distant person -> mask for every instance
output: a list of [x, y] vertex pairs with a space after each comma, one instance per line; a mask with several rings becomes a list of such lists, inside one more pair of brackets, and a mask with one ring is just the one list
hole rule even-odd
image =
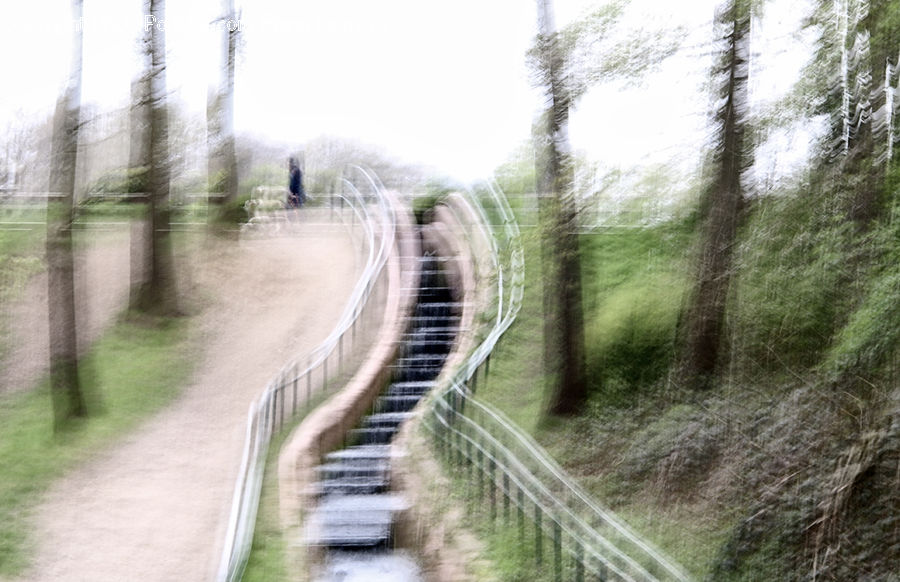
[[289, 157], [289, 187], [288, 208], [298, 208], [302, 206], [306, 199], [302, 181], [302, 173], [295, 157]]

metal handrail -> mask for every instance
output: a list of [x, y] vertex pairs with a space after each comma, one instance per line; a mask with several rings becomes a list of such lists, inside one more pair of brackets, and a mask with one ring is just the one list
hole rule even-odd
[[380, 281], [384, 281], [385, 266], [395, 239], [395, 210], [385, 195], [383, 185], [373, 173], [359, 166], [349, 166], [352, 173], [362, 176], [372, 195], [364, 196], [350, 180], [342, 181], [348, 193], [335, 194], [335, 198], [345, 202], [350, 210], [353, 223], [361, 225], [368, 251], [365, 266], [337, 325], [325, 340], [306, 356], [296, 358], [284, 367], [267, 386], [259, 398], [249, 406], [247, 428], [241, 463], [233, 494], [231, 511], [216, 579], [220, 582], [232, 582], [240, 579], [246, 565], [255, 526], [266, 456], [271, 438], [285, 425], [285, 416], [296, 416], [301, 400], [298, 391], [299, 383], [306, 381], [305, 403], [312, 397], [313, 373], [322, 369], [321, 392], [328, 389], [328, 362], [334, 351], [338, 349], [339, 367], [343, 359], [343, 342], [348, 332], [355, 334], [355, 325], [362, 317], [364, 309], [373, 303], [369, 301]]
[[[486, 376], [488, 359], [497, 342], [518, 315], [524, 293], [524, 253], [517, 224], [505, 198], [496, 186], [489, 184], [488, 193], [501, 215], [501, 232], [493, 233], [492, 252], [497, 253], [496, 237], [501, 236], [509, 252], [508, 267], [497, 257], [494, 261], [497, 271], [497, 315], [486, 337], [450, 376], [440, 391], [429, 400], [424, 425], [449, 463], [457, 462], [477, 471], [480, 492], [486, 479], [493, 492], [498, 490], [506, 497], [504, 508], [512, 499], [522, 516], [527, 508], [533, 508], [537, 535], [536, 556], [540, 557], [544, 531], [552, 533], [557, 578], [561, 577], [563, 549], [575, 560], [575, 579], [583, 579], [585, 571], [604, 579], [652, 581], [667, 580], [685, 581], [690, 579], [685, 570], [631, 529], [611, 511], [603, 507], [580, 487], [536, 442], [497, 409], [473, 398], [478, 372], [483, 368]], [[477, 197], [469, 196], [470, 202], [484, 220], [486, 214]]]

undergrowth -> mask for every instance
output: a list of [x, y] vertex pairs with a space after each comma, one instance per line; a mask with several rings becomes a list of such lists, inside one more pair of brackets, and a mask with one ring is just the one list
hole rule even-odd
[[541, 325], [538, 249], [532, 240], [526, 252], [531, 264], [522, 314], [491, 357], [491, 378], [478, 392], [534, 435], [582, 485], [702, 580], [895, 580], [900, 566], [900, 392], [897, 381], [900, 358], [900, 279], [897, 268], [900, 251], [897, 224], [885, 219], [863, 227], [848, 221], [833, 204], [833, 194], [807, 189], [752, 201], [745, 218], [737, 251], [726, 325], [727, 348], [715, 384], [701, 393], [681, 388], [673, 366], [680, 312], [691, 274], [692, 222], [680, 219], [652, 227], [599, 231], [582, 237], [588, 371], [591, 378], [590, 398], [579, 416], [547, 419], [543, 414], [539, 364]]

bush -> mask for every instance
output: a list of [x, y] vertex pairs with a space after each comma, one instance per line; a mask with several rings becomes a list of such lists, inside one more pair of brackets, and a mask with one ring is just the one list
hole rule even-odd
[[637, 229], [619, 229], [584, 237], [582, 243], [586, 324], [586, 351], [588, 371], [594, 392], [602, 392], [606, 401], [615, 406], [627, 403], [628, 394], [637, 388], [651, 385], [663, 376], [672, 362], [676, 327], [687, 282], [684, 256], [691, 240], [689, 224], [682, 220], [657, 226]]
[[241, 224], [249, 221], [249, 216], [245, 208], [245, 204], [250, 198], [250, 194], [241, 195], [230, 201], [222, 203], [216, 216], [217, 222], [221, 224]]
[[869, 286], [870, 291], [861, 304], [851, 315], [847, 324], [840, 331], [834, 344], [828, 352], [825, 365], [831, 376], [836, 379], [849, 374], [869, 375], [878, 371], [900, 343], [900, 273], [887, 267]]
[[666, 371], [671, 361], [684, 281], [673, 275], [648, 273], [641, 278], [619, 286], [610, 292], [598, 307], [596, 315], [586, 333], [589, 347], [588, 370], [593, 377], [603, 377], [604, 389], [610, 397], [623, 390], [655, 383]]
[[849, 228], [807, 199], [793, 197], [761, 201], [748, 222], [736, 260], [737, 277], [734, 282], [730, 320], [737, 343], [733, 352], [748, 369], [808, 366], [818, 361], [840, 325], [852, 294], [848, 292], [854, 280], [847, 254], [852, 234]]
[[148, 173], [148, 168], [143, 166], [135, 168], [121, 168], [108, 171], [86, 187], [86, 197], [89, 201], [92, 197], [109, 194], [127, 194], [146, 193], [148, 189], [147, 179]]

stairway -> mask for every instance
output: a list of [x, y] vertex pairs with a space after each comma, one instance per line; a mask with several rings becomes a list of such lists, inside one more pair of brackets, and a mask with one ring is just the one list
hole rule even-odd
[[[370, 563], [374, 553], [382, 563], [392, 553], [394, 516], [406, 506], [401, 497], [390, 493], [390, 443], [402, 424], [411, 416], [413, 408], [434, 385], [454, 344], [460, 323], [460, 304], [454, 301], [443, 270], [442, 262], [438, 257], [427, 255], [420, 258], [421, 273], [417, 303], [392, 368], [391, 383], [377, 400], [372, 413], [364, 418], [358, 427], [350, 431], [346, 437], [347, 447], [326, 455], [324, 463], [317, 468], [317, 479], [312, 491], [318, 502], [308, 520], [307, 543], [325, 548], [334, 557], [339, 556], [342, 571], [325, 580], [340, 579], [352, 565], [356, 557], [360, 563]], [[332, 560], [331, 571], [338, 561]]]

